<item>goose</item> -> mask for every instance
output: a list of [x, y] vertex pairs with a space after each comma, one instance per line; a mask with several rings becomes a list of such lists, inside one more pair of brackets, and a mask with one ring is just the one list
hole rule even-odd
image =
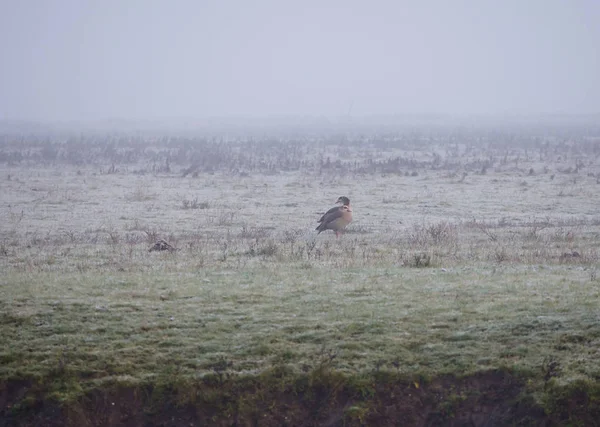
[[350, 206], [350, 200], [346, 197], [340, 197], [336, 203], [342, 203], [342, 206], [332, 208], [325, 213], [318, 221], [320, 223], [316, 230], [320, 233], [326, 230], [333, 230], [338, 238], [344, 230], [352, 221], [352, 210]]

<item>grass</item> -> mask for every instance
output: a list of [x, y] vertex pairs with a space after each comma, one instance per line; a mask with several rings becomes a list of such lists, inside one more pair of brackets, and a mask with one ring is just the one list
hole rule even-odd
[[[330, 144], [322, 149], [355, 164], [352, 174], [327, 161], [318, 176], [309, 171], [278, 169], [276, 163], [251, 162], [250, 174], [232, 176], [225, 156], [207, 173], [201, 164], [188, 176], [160, 169], [152, 176], [132, 176], [135, 164], [105, 172], [108, 166], [4, 166], [0, 212], [5, 220], [0, 226], [0, 331], [4, 345], [0, 350], [0, 385], [31, 381], [43, 395], [62, 402], [77, 402], [85, 395], [116, 384], [144, 387], [180, 387], [189, 400], [199, 392], [189, 382], [210, 382], [214, 402], [236, 389], [255, 393], [263, 379], [273, 386], [260, 391], [275, 396], [282, 389], [296, 397], [298, 384], [318, 397], [319, 384], [336, 396], [344, 389], [353, 398], [336, 410], [359, 425], [377, 412], [365, 399], [389, 395], [385, 385], [397, 380], [404, 400], [418, 406], [406, 395], [429, 381], [436, 397], [435, 379], [454, 375], [477, 384], [476, 376], [488, 372], [509, 372], [524, 383], [525, 392], [549, 412], [570, 406], [570, 393], [587, 390], [590, 403], [599, 401], [592, 385], [600, 378], [600, 323], [598, 319], [600, 222], [595, 159], [587, 161], [588, 175], [561, 171], [567, 160], [527, 158], [518, 147], [511, 147], [511, 158], [500, 161], [499, 149], [473, 149], [465, 160], [471, 169], [463, 174], [461, 158], [452, 152], [431, 163], [429, 148], [417, 145], [398, 157], [394, 150], [365, 152], [358, 144], [340, 148]], [[355, 220], [339, 241], [329, 233], [315, 235], [316, 218], [342, 193], [351, 196]], [[440, 410], [453, 414], [469, 397], [467, 385], [451, 382]], [[165, 239], [178, 250], [171, 252], [148, 252], [157, 239]], [[315, 154], [303, 156], [300, 142], [292, 157], [294, 165], [310, 164]], [[496, 162], [481, 173], [481, 158]], [[251, 407], [258, 402], [247, 401], [240, 406]]]
[[141, 381], [174, 369], [180, 375], [199, 377], [214, 372], [214, 364], [225, 359], [228, 373], [257, 373], [282, 363], [299, 372], [317, 368], [325, 354], [335, 353], [331, 368], [354, 374], [378, 368], [431, 375], [454, 373], [466, 374], [502, 367], [540, 373], [549, 358], [561, 367], [557, 381], [598, 378], [600, 369], [596, 353], [600, 339], [600, 325], [597, 320], [598, 282], [590, 280], [588, 272], [568, 266], [539, 267], [513, 266], [489, 269], [465, 267], [422, 269], [389, 268], [343, 269], [262, 266], [240, 270], [209, 270], [147, 274], [118, 272], [101, 275], [94, 273], [56, 275], [52, 272], [14, 273], [5, 278], [11, 286], [2, 288], [2, 332], [6, 345], [0, 356], [3, 362], [0, 374], [4, 379], [48, 376], [56, 369], [65, 369], [91, 385], [123, 376]]

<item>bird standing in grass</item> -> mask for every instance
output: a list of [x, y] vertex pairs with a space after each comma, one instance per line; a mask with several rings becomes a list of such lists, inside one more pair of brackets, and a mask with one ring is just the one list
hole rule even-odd
[[350, 201], [347, 197], [343, 196], [338, 198], [337, 203], [343, 204], [339, 207], [335, 207], [328, 210], [318, 221], [321, 224], [315, 229], [320, 232], [327, 230], [333, 230], [338, 238], [348, 224], [352, 223], [352, 210], [350, 206]]
[[350, 202], [349, 198], [344, 196], [341, 196], [337, 199], [336, 204], [341, 203], [341, 206], [337, 206], [330, 209], [317, 221], [321, 224], [325, 218], [329, 215], [342, 208], [340, 207], [343, 206], [350, 206]]

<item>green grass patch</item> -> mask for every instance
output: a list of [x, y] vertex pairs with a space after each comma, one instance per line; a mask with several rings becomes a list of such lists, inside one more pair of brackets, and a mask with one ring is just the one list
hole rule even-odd
[[[486, 368], [516, 368], [540, 372], [544, 358], [553, 358], [562, 368], [555, 381], [590, 380], [600, 369], [595, 354], [600, 335], [596, 306], [589, 301], [589, 294], [595, 292], [595, 283], [584, 280], [585, 273], [559, 267], [541, 273], [520, 265], [491, 275], [484, 269], [465, 269], [457, 275], [418, 269], [364, 269], [337, 280], [340, 271], [315, 267], [309, 276], [298, 276], [285, 269], [257, 268], [244, 271], [204, 271], [197, 276], [169, 273], [144, 276], [130, 273], [114, 273], [110, 277], [93, 274], [10, 274], [3, 289], [0, 331], [6, 343], [0, 375], [3, 380], [27, 376], [44, 377], [61, 365], [77, 375], [82, 369], [94, 373], [94, 379], [123, 375], [142, 380], [176, 367], [180, 373], [195, 377], [211, 372], [201, 367], [222, 356], [229, 360], [228, 373], [261, 372], [283, 362], [298, 371], [321, 364], [324, 354], [333, 354], [332, 367], [346, 373], [359, 373], [377, 366], [405, 372], [424, 372], [430, 375], [477, 372], [484, 363]], [[168, 299], [158, 298], [167, 287], [172, 293]], [[365, 283], [371, 284], [365, 294]]]

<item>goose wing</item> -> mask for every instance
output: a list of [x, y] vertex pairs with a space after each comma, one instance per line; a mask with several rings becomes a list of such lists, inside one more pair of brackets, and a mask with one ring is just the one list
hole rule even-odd
[[337, 206], [328, 210], [317, 222], [322, 223], [324, 222], [325, 218], [326, 218], [330, 215], [334, 214], [336, 211], [340, 211], [341, 209], [341, 207]]
[[330, 224], [334, 221], [342, 217], [343, 217], [344, 214], [341, 208], [334, 208], [327, 212], [323, 217], [321, 221], [321, 224], [315, 229], [321, 232], [322, 231], [326, 230], [329, 224]]

